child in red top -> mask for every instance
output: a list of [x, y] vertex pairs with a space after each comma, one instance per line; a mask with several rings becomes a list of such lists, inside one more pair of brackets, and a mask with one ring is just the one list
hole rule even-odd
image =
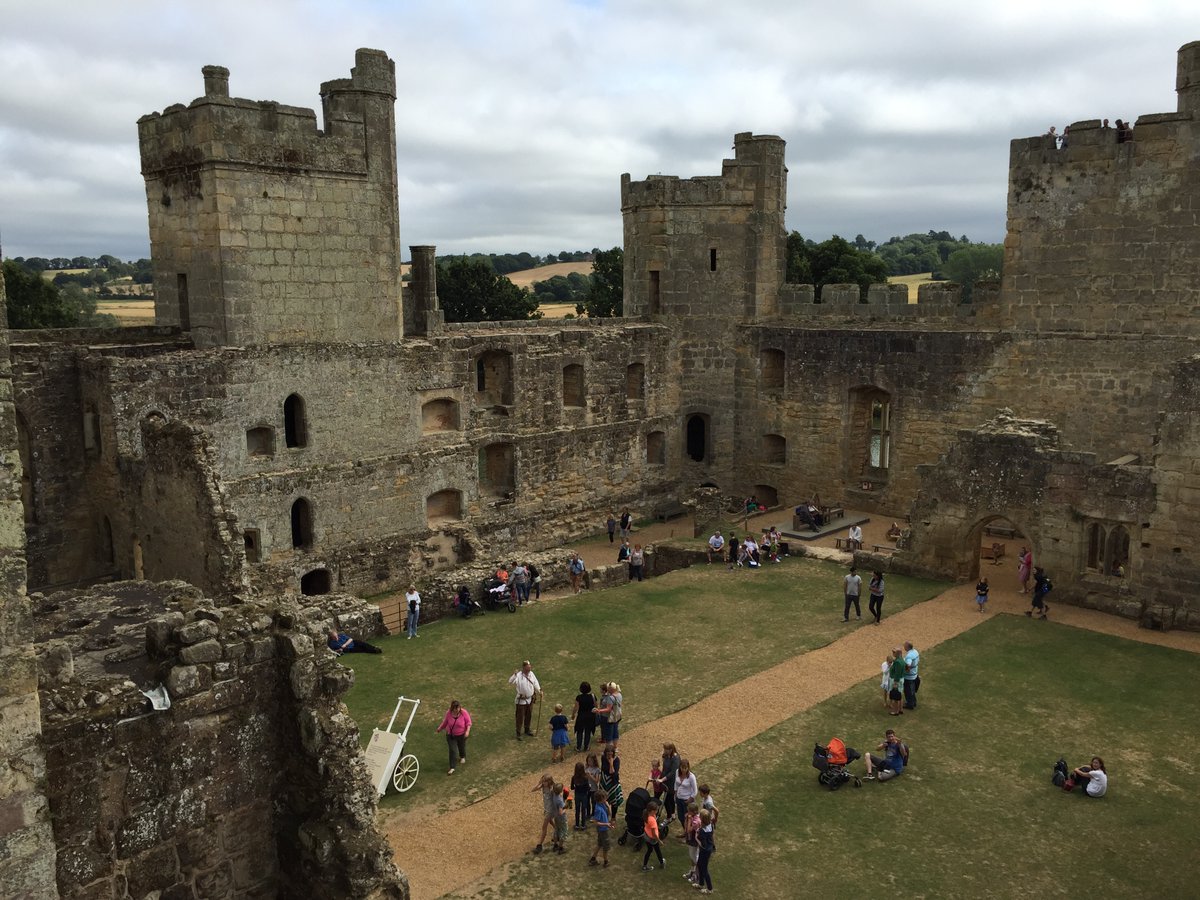
[[650, 801], [647, 805], [644, 815], [644, 839], [646, 846], [642, 869], [649, 872], [650, 868], [648, 864], [651, 852], [655, 853], [659, 862], [659, 868], [665, 868], [665, 861], [661, 849], [657, 816], [659, 805], [656, 801]]
[[652, 790], [656, 801], [660, 798], [665, 789], [660, 759], [653, 759], [651, 765], [650, 774], [647, 783], [647, 788]]

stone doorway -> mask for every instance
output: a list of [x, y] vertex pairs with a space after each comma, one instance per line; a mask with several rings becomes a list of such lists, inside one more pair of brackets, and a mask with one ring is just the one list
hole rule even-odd
[[1017, 569], [1020, 550], [1032, 547], [1025, 531], [1014, 519], [998, 514], [991, 513], [981, 517], [968, 532], [963, 549], [963, 557], [970, 561], [969, 568], [963, 567], [969, 578], [974, 581], [987, 576], [991, 590], [1002, 589], [1006, 591], [1014, 590], [1018, 585]]

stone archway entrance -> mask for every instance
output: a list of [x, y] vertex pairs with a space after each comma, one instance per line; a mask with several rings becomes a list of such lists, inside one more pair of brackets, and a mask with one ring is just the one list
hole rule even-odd
[[971, 567], [967, 576], [971, 581], [987, 577], [992, 588], [1002, 587], [1005, 591], [1015, 588], [1018, 582], [1017, 573], [1020, 551], [1031, 546], [1024, 529], [1016, 519], [997, 514], [990, 513], [980, 517], [965, 535], [962, 550], [964, 558], [971, 561]]

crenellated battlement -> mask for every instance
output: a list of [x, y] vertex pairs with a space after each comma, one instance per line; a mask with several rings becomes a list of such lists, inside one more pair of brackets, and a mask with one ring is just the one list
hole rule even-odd
[[762, 181], [778, 176], [777, 170], [782, 161], [785, 142], [775, 135], [756, 135], [746, 132], [734, 135], [735, 158], [723, 160], [721, 176], [701, 176], [685, 179], [674, 176], [652, 175], [641, 181], [632, 181], [628, 173], [622, 176], [622, 210], [630, 211], [642, 206], [703, 206], [717, 204], [752, 206]]
[[964, 303], [962, 286], [952, 282], [934, 282], [919, 285], [917, 301], [911, 303], [907, 286], [902, 284], [871, 284], [864, 300], [858, 284], [827, 284], [822, 288], [821, 297], [817, 298], [814, 286], [806, 284], [784, 284], [781, 289], [781, 312], [784, 317], [798, 317], [810, 319], [840, 319], [861, 324], [865, 321], [882, 322], [945, 324], [967, 321], [991, 320], [998, 315], [999, 283], [980, 283], [975, 285], [972, 300]]

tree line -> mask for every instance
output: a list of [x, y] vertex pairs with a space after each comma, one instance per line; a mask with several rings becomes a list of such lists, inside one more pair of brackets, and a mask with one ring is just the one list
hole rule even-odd
[[120, 324], [114, 316], [97, 313], [96, 294], [87, 292], [77, 283], [57, 284], [43, 277], [41, 272], [26, 267], [15, 260], [3, 260], [2, 266], [7, 302], [6, 306], [8, 327], [14, 329], [86, 327], [115, 327]]

